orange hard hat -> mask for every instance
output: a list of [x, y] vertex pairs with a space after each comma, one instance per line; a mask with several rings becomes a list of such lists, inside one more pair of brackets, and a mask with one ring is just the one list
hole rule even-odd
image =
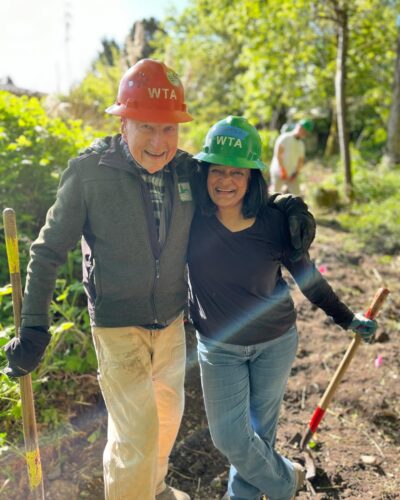
[[192, 121], [192, 117], [187, 111], [187, 107], [184, 101], [184, 91], [183, 86], [177, 74], [162, 62], [150, 59], [143, 59], [127, 70], [120, 81], [117, 100], [115, 104], [107, 108], [106, 112], [112, 114], [140, 121], [163, 123], [180, 123]]

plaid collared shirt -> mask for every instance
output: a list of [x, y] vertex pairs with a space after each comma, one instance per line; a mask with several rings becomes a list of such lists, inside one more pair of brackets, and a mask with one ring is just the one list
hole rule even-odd
[[153, 174], [151, 174], [144, 168], [136, 162], [132, 155], [126, 142], [121, 137], [121, 145], [127, 160], [133, 167], [137, 169], [149, 192], [152, 204], [154, 216], [158, 232], [159, 230], [160, 222], [163, 206], [163, 201], [165, 189], [164, 174], [168, 167], [165, 167], [161, 170]]

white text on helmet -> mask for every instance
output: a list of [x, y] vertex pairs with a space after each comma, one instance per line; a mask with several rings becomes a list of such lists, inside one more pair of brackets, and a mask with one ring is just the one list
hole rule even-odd
[[242, 143], [240, 139], [237, 139], [233, 137], [221, 136], [216, 136], [217, 144], [220, 145], [225, 145], [225, 143], [228, 139], [229, 143], [228, 145], [231, 147], [236, 147], [243, 148]]
[[[150, 98], [155, 98], [160, 99], [160, 93], [162, 98], [163, 97], [166, 99], [177, 99], [176, 95], [175, 90], [166, 88], [148, 88]], [[163, 91], [164, 95], [162, 95]]]

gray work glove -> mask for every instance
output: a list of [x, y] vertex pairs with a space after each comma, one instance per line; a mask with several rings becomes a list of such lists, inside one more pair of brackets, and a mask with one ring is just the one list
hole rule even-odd
[[377, 327], [377, 321], [366, 318], [363, 313], [358, 313], [354, 315], [353, 319], [348, 328], [355, 332], [355, 333], [359, 334], [363, 341], [367, 343], [371, 343], [373, 341]]
[[4, 373], [10, 377], [20, 377], [26, 375], [34, 370], [39, 364], [42, 358], [46, 348], [51, 338], [47, 327], [43, 326], [37, 326], [33, 327], [21, 327], [19, 336], [12, 339], [3, 347], [8, 361], [8, 366], [4, 369]]
[[309, 212], [308, 207], [301, 197], [290, 194], [284, 194], [276, 193], [269, 197], [269, 204], [277, 208], [287, 217], [292, 246], [293, 250], [289, 257], [291, 261], [297, 261], [308, 251], [311, 244], [315, 237], [316, 231], [316, 224], [313, 215]]

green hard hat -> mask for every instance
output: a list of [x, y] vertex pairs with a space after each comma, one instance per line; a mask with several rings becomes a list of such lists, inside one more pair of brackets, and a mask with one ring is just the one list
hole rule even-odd
[[295, 123], [291, 122], [292, 123], [287, 123], [283, 124], [280, 130], [280, 133], [284, 133], [288, 132], [293, 131], [296, 125]]
[[303, 119], [299, 121], [298, 124], [308, 132], [310, 133], [312, 132], [314, 127], [314, 123], [312, 120], [308, 119]]
[[211, 127], [206, 136], [202, 151], [193, 157], [198, 160], [220, 165], [242, 168], [258, 169], [262, 170], [266, 168], [260, 159], [261, 153], [261, 140], [257, 131], [253, 126], [249, 124], [245, 118], [237, 116], [229, 116]]

